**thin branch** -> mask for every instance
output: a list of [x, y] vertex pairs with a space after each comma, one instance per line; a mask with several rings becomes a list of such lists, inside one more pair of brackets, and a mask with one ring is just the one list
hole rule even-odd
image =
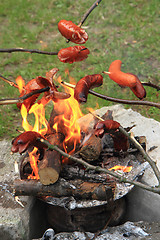
[[151, 87], [157, 90], [158, 92], [160, 90], [160, 86], [158, 86], [155, 84], [154, 84], [149, 81], [150, 82], [142, 82], [142, 85]]
[[6, 78], [0, 74], [0, 79], [1, 79], [7, 83], [11, 85], [9, 86], [13, 86], [17, 88], [18, 88], [18, 85], [17, 85], [12, 81]]
[[78, 25], [80, 28], [85, 21], [89, 15], [94, 9], [95, 8], [97, 7], [102, 0], [97, 0], [87, 11], [83, 16], [81, 20]]
[[[119, 103], [133, 105], [143, 105], [155, 107], [160, 109], [160, 103], [156, 103], [148, 101], [133, 100], [129, 100], [121, 99], [110, 97], [107, 96], [96, 92], [92, 90], [89, 90], [89, 93], [95, 96], [103, 99], [109, 101]], [[60, 83], [71, 88], [75, 88], [75, 85], [65, 82], [62, 82]]]
[[48, 87], [47, 87], [37, 90], [32, 91], [32, 92], [22, 96], [22, 97], [17, 98], [3, 99], [0, 100], [0, 105], [7, 105], [12, 104], [21, 103], [28, 98], [36, 94], [39, 94], [44, 92], [49, 91], [50, 88]]
[[[36, 49], [32, 49], [16, 48], [10, 48], [8, 49], [0, 49], [0, 52], [5, 53], [20, 52], [33, 53], [41, 54], [50, 55], [58, 55], [58, 52], [53, 52], [43, 51]], [[96, 1], [87, 11], [83, 16], [81, 20], [78, 25], [80, 28], [81, 26], [87, 18], [89, 15], [94, 9], [95, 8], [97, 7], [102, 0], [96, 0]], [[70, 40], [66, 41], [69, 42], [69, 41]]]
[[148, 163], [149, 163], [153, 170], [156, 176], [159, 183], [159, 187], [160, 185], [160, 172], [157, 166], [155, 160], [154, 162], [143, 148], [136, 140], [133, 135], [129, 136], [131, 135], [121, 126], [120, 125], [119, 129], [122, 133], [130, 139], [130, 140], [140, 152]]
[[98, 172], [103, 172], [112, 176], [118, 179], [120, 183], [121, 182], [128, 183], [135, 186], [145, 189], [145, 190], [160, 194], [160, 187], [154, 187], [138, 182], [129, 180], [126, 178], [112, 171], [110, 171], [104, 168], [98, 166], [94, 166], [88, 163], [83, 160], [72, 156], [66, 153], [57, 147], [58, 146], [52, 145], [47, 141], [43, 139], [40, 139], [40, 141], [44, 143], [48, 148], [50, 150], [54, 150], [58, 152], [63, 156], [65, 157], [86, 167], [86, 169], [94, 170]]
[[35, 53], [39, 54], [52, 55], [58, 55], [58, 52], [51, 52], [45, 51], [41, 51], [37, 49], [31, 49], [17, 48], [12, 48], [8, 49], [0, 49], [0, 52], [6, 53], [4, 52], [8, 53], [17, 52], [23, 52], [32, 53], [30, 54]]

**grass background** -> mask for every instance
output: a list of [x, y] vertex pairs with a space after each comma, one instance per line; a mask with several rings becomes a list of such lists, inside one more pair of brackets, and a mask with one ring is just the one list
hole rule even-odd
[[[130, 72], [136, 74], [140, 80], [146, 82], [151, 81], [156, 84], [159, 84], [160, 69], [159, 66], [159, 42], [160, 30], [159, 25], [160, 21], [159, 16], [159, 0], [132, 0], [128, 1], [124, 0], [102, 0], [98, 7], [92, 12], [83, 25], [89, 36], [89, 38], [85, 45], [90, 51], [90, 55], [85, 61], [71, 64], [64, 64], [59, 61], [57, 56], [50, 56], [37, 54], [21, 53], [0, 53], [0, 74], [14, 81], [20, 75], [24, 78], [26, 82], [37, 76], [44, 76], [47, 71], [54, 67], [58, 67], [63, 80], [68, 81], [65, 77], [65, 69], [69, 69], [70, 74], [77, 81], [85, 75], [99, 73], [103, 71], [107, 71], [110, 64], [114, 60], [119, 59], [123, 62], [122, 69], [125, 72]], [[65, 40], [58, 31], [57, 24], [62, 19], [70, 20], [78, 24], [81, 18], [88, 8], [93, 4], [94, 0], [83, 0], [79, 1], [67, 0], [7, 0], [0, 2], [0, 48], [14, 48], [19, 47], [31, 49], [38, 49], [48, 51], [58, 51], [62, 48], [76, 45], [72, 43], [67, 44]], [[17, 136], [16, 128], [21, 128], [21, 117], [16, 105], [0, 105], [0, 138], [11, 138]], [[96, 91], [109, 96], [127, 99], [137, 99], [128, 88], [122, 89], [106, 75], [104, 77], [104, 83], [102, 87], [95, 89]], [[0, 98], [18, 97], [19, 94], [17, 89], [0, 80]], [[160, 121], [159, 109], [141, 106], [133, 106], [132, 108], [145, 116], [150, 117]], [[85, 107], [97, 108], [97, 102], [100, 107], [114, 104], [90, 95], [86, 104], [82, 107], [82, 111], [86, 112]], [[150, 101], [159, 102], [159, 93], [155, 90], [145, 86], [147, 93], [146, 100]], [[51, 108], [49, 105], [48, 118]], [[124, 105], [126, 108], [131, 106]]]

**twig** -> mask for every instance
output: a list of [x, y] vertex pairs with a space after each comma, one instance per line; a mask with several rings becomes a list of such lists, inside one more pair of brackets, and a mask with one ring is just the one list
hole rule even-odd
[[148, 82], [142, 82], [142, 85], [147, 86], [154, 88], [158, 91], [160, 90], [160, 86], [156, 86], [158, 85], [151, 83], [150, 81]]
[[42, 93], [47, 91], [51, 88], [47, 87], [46, 87], [41, 89], [40, 89], [32, 91], [32, 92], [22, 96], [22, 97], [17, 98], [3, 99], [0, 100], [0, 105], [7, 105], [12, 104], [21, 103], [28, 98], [36, 94]]
[[120, 183], [121, 182], [128, 183], [135, 186], [145, 189], [145, 190], [160, 194], [160, 187], [154, 187], [138, 182], [129, 180], [126, 178], [112, 171], [110, 171], [104, 168], [98, 166], [94, 166], [83, 160], [72, 156], [66, 153], [57, 147], [58, 146], [52, 145], [47, 141], [43, 139], [38, 139], [42, 142], [47, 146], [49, 150], [54, 150], [58, 152], [63, 156], [65, 157], [86, 167], [86, 170], [94, 170], [98, 172], [103, 172], [112, 176], [118, 179]]
[[83, 16], [81, 20], [78, 25], [80, 28], [85, 21], [89, 15], [94, 9], [95, 8], [97, 7], [102, 0], [97, 0], [87, 11]]
[[[121, 99], [110, 97], [107, 96], [96, 92], [92, 90], [89, 90], [89, 93], [93, 95], [103, 99], [106, 100], [113, 102], [125, 104], [134, 105], [143, 105], [155, 107], [160, 109], [160, 103], [156, 103], [148, 101], [133, 100], [129, 100]], [[62, 82], [60, 83], [71, 88], [75, 88], [75, 85], [65, 82]]]
[[18, 85], [17, 85], [12, 81], [6, 78], [0, 74], [0, 79], [1, 79], [9, 84], [11, 85], [9, 86], [13, 86], [17, 88], [18, 88]]
[[30, 54], [35, 53], [39, 54], [52, 55], [58, 55], [58, 52], [51, 52], [45, 51], [41, 51], [37, 49], [31, 49], [17, 48], [12, 48], [8, 49], [0, 49], [0, 52], [6, 53], [4, 52], [8, 53], [17, 52], [23, 52], [32, 53]]
[[130, 140], [135, 146], [142, 154], [146, 161], [149, 163], [153, 170], [156, 176], [159, 183], [159, 187], [160, 185], [160, 172], [156, 164], [156, 162], [154, 162], [143, 148], [136, 140], [133, 135], [129, 136], [131, 135], [121, 126], [120, 125], [119, 129], [122, 133], [130, 139]]

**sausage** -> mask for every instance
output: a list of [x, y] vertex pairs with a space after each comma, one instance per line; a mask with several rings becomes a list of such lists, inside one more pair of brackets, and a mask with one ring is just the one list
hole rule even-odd
[[[57, 73], [58, 69], [56, 68], [53, 69], [46, 73], [46, 78], [39, 76], [34, 79], [30, 80], [23, 88], [22, 93], [21, 91], [20, 97], [24, 96], [26, 94], [30, 93], [35, 90], [39, 90], [41, 89], [49, 86], [49, 90], [46, 92], [45, 92], [43, 97], [37, 102], [39, 103], [43, 102], [43, 104], [46, 104], [51, 99], [56, 102], [59, 99], [66, 99], [70, 97], [70, 94], [62, 92], [58, 92], [58, 91], [54, 83], [53, 82], [53, 76]], [[24, 104], [28, 112], [37, 99], [40, 95], [42, 93], [37, 93], [39, 94], [35, 94], [32, 96], [23, 101], [23, 105]], [[20, 110], [22, 103], [17, 103], [17, 106]]]
[[136, 75], [135, 75], [131, 73], [125, 73], [121, 71], [121, 66], [122, 62], [119, 60], [114, 60], [116, 61], [112, 62], [109, 68], [109, 74], [108, 72], [110, 79], [111, 79], [120, 85], [123, 86], [129, 87], [136, 96], [140, 99], [142, 99], [146, 97], [146, 92], [142, 84]]
[[103, 137], [104, 133], [110, 132], [112, 130], [116, 131], [119, 127], [120, 125], [121, 124], [116, 121], [110, 120], [104, 120], [106, 121], [101, 121], [97, 123], [94, 127], [95, 131], [95, 135], [98, 137]]
[[134, 75], [127, 73], [122, 72], [121, 70], [121, 66], [122, 62], [119, 60], [114, 60], [116, 61], [112, 62], [109, 68], [109, 75], [110, 79], [111, 79], [120, 85], [130, 87], [134, 87], [136, 85], [137, 81], [137, 77]]
[[74, 47], [70, 47], [62, 49], [58, 52], [58, 57], [60, 61], [66, 63], [70, 63], [82, 61], [88, 57], [88, 55], [90, 52], [86, 47], [82, 46], [72, 46]]
[[16, 137], [12, 142], [12, 146], [11, 151], [14, 153], [19, 152], [21, 154], [25, 152], [29, 147], [37, 147], [39, 149], [47, 148], [46, 145], [36, 139], [41, 138], [45, 139], [44, 138], [41, 134], [40, 134], [36, 132], [32, 131], [28, 131], [26, 132], [25, 132]]
[[104, 120], [106, 121], [101, 121], [99, 122], [94, 126], [95, 132], [94, 131], [95, 136], [102, 138], [105, 133], [110, 134], [111, 138], [112, 137], [114, 145], [114, 149], [117, 151], [127, 151], [127, 150], [129, 147], [129, 142], [127, 137], [122, 133], [118, 130], [120, 123], [116, 121], [112, 120]]
[[146, 91], [139, 79], [137, 79], [137, 83], [136, 83], [135, 87], [130, 87], [131, 91], [141, 100], [146, 97]]
[[57, 88], [56, 87], [53, 82], [51, 82], [47, 79], [40, 76], [36, 78], [37, 82], [41, 87], [42, 88], [49, 86], [50, 87], [49, 91], [48, 91], [44, 93], [44, 97], [39, 101], [40, 102], [38, 103], [43, 102], [44, 98], [46, 100], [46, 104], [51, 98], [55, 103], [58, 99], [66, 99], [70, 97], [71, 95], [68, 93], [62, 92], [58, 92]]
[[83, 103], [87, 102], [88, 93], [90, 89], [101, 86], [103, 83], [103, 79], [102, 75], [98, 74], [94, 74], [92, 75], [88, 75], [79, 80], [75, 87], [74, 92], [74, 97], [79, 103]]
[[[23, 89], [19, 97], [25, 96], [24, 95], [29, 93], [35, 90], [40, 90], [41, 88], [37, 82], [36, 79], [33, 79], [29, 81]], [[23, 105], [24, 104], [27, 110], [28, 111], [35, 102], [39, 96], [40, 94], [41, 93], [37, 94], [36, 94], [30, 97], [23, 101]], [[17, 106], [20, 110], [22, 103], [17, 103]]]
[[48, 79], [52, 85], [53, 83], [53, 79], [54, 75], [60, 70], [58, 68], [54, 68], [52, 69], [48, 72], [46, 72], [46, 79]]
[[86, 32], [78, 26], [71, 21], [63, 20], [61, 20], [58, 24], [58, 29], [59, 31], [64, 37], [72, 42], [76, 43], [77, 44], [83, 44], [88, 40], [88, 36]]

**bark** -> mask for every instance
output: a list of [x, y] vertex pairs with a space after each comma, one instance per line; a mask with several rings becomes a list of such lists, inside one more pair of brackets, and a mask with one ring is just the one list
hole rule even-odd
[[15, 180], [13, 188], [14, 188], [14, 194], [17, 196], [35, 196], [39, 197], [43, 196], [64, 197], [68, 197], [73, 196], [75, 199], [80, 200], [84, 199], [85, 200], [98, 200], [109, 201], [113, 198], [113, 194], [111, 186], [110, 186], [106, 183], [107, 184], [101, 183], [93, 183], [85, 182], [80, 180], [72, 181], [67, 181], [63, 179], [59, 179], [55, 184], [53, 184], [46, 186], [42, 184], [37, 180]]
[[[78, 152], [80, 156], [84, 159], [89, 162], [93, 161], [98, 160], [102, 151], [102, 141], [98, 136], [97, 138], [94, 134], [94, 130], [90, 130], [93, 132], [92, 135], [91, 133], [88, 139], [87, 139], [87, 135], [86, 138], [87, 140], [85, 142], [85, 137], [82, 143], [82, 147], [79, 152]], [[102, 117], [103, 120], [111, 120], [113, 119], [112, 115], [112, 111], [107, 111]], [[96, 117], [95, 122], [95, 124], [98, 123], [99, 120]]]
[[82, 147], [79, 152], [79, 155], [84, 159], [89, 162], [94, 161], [98, 159], [99, 159], [100, 154], [102, 150], [102, 143], [100, 138], [95, 136], [94, 134], [87, 140], [89, 141], [86, 141]]
[[[61, 161], [62, 155], [56, 151], [49, 150], [45, 150], [44, 153], [42, 160], [40, 160], [38, 159], [38, 155], [34, 154], [37, 159], [37, 161], [38, 173], [40, 178], [40, 182], [45, 185], [52, 184], [56, 182], [58, 180], [61, 169]], [[29, 177], [33, 172], [32, 168], [30, 164], [30, 158], [28, 154], [28, 153], [24, 154], [20, 159], [20, 178], [23, 179], [28, 179]], [[62, 145], [63, 143], [64, 137], [63, 135], [59, 133], [55, 133], [55, 134], [48, 135], [46, 138], [51, 144], [58, 145], [60, 149], [63, 149]], [[32, 151], [31, 149], [30, 153]]]
[[[40, 178], [40, 182], [45, 185], [53, 184], [54, 183], [58, 180], [60, 171], [61, 171], [61, 154], [54, 150], [53, 151], [49, 150], [46, 150], [44, 154], [43, 158], [38, 164], [38, 173]], [[63, 146], [62, 146], [64, 138], [62, 134], [58, 133], [54, 133], [56, 134], [49, 135], [47, 138], [50, 143], [54, 145], [58, 145], [60, 149], [63, 149]]]

